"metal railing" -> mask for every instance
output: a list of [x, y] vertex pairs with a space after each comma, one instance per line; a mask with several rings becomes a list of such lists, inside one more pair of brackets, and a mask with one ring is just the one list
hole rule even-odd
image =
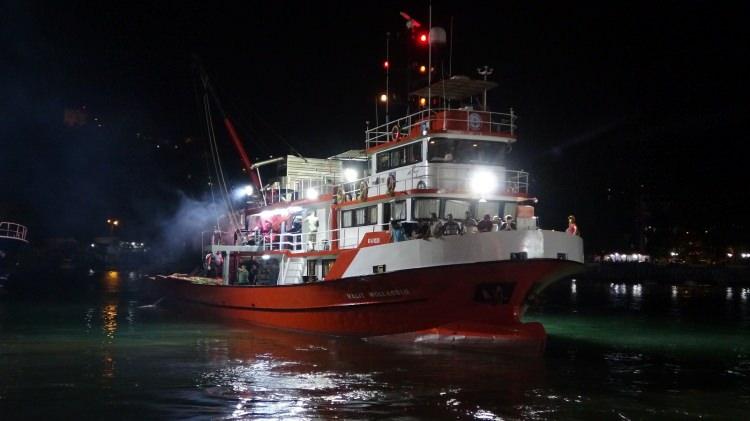
[[320, 195], [332, 194], [336, 185], [335, 180], [331, 183], [330, 176], [322, 176], [318, 178], [301, 178], [289, 183], [282, 184], [277, 182], [272, 184], [263, 190], [268, 204], [284, 202], [289, 202], [304, 199], [313, 199]]
[[[325, 251], [337, 248], [342, 249], [353, 248], [357, 247], [365, 233], [376, 231], [377, 225], [368, 226], [355, 227], [313, 232], [299, 233], [273, 233], [256, 237], [256, 245], [259, 245], [261, 249], [266, 251], [275, 250], [288, 250], [293, 253], [296, 252]], [[336, 232], [336, 238], [333, 237]]]
[[7, 238], [14, 239], [22, 241], [27, 242], [27, 227], [16, 223], [10, 222], [0, 222], [0, 238]]
[[[381, 195], [389, 193], [387, 185], [387, 174], [382, 174], [375, 176], [369, 176], [354, 181], [337, 184], [328, 183], [322, 179], [300, 179], [285, 186], [276, 185], [265, 191], [269, 193], [266, 198], [268, 204], [272, 204], [313, 198], [317, 195], [332, 194], [337, 202], [348, 202], [362, 197], [361, 192], [363, 180], [367, 186], [367, 196]], [[449, 166], [444, 163], [439, 166], [418, 165], [408, 168], [409, 172], [407, 176], [396, 179], [394, 191], [401, 191], [427, 189], [437, 189], [445, 192], [460, 193], [471, 193], [468, 184], [471, 179], [471, 174], [467, 170], [466, 166]], [[507, 194], [528, 194], [529, 175], [526, 171], [506, 170], [496, 192]]]
[[434, 108], [430, 110], [424, 110], [378, 126], [374, 128], [366, 130], [366, 149], [403, 138], [437, 132], [456, 131], [475, 132], [479, 134], [515, 134], [517, 117], [511, 108], [510, 113], [501, 113], [485, 111], [439, 108]]
[[[447, 166], [442, 163], [439, 167], [435, 166], [419, 165], [410, 168], [406, 177], [396, 178], [393, 192], [415, 190], [438, 190], [445, 193], [473, 193], [469, 186], [472, 176], [465, 166]], [[381, 175], [367, 177], [351, 183], [341, 184], [344, 194], [345, 201], [361, 198], [362, 180], [366, 181], [368, 197], [390, 193], [388, 186], [388, 174], [379, 174]], [[494, 194], [500, 193], [509, 195], [520, 194], [526, 195], [529, 191], [529, 173], [524, 171], [510, 170], [505, 170]]]

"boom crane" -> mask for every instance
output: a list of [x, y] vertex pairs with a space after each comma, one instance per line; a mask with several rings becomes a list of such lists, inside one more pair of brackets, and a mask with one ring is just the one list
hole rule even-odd
[[252, 185], [260, 193], [262, 188], [259, 177], [255, 171], [253, 171], [251, 162], [239, 136], [231, 120], [224, 110], [220, 100], [213, 87], [206, 73], [200, 63], [196, 63], [197, 67], [205, 90], [213, 99], [221, 113], [224, 125], [235, 148], [240, 156], [244, 169], [251, 179]]

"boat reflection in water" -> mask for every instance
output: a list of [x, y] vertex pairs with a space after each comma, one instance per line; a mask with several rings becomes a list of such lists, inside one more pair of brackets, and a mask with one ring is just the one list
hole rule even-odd
[[[527, 390], [544, 380], [544, 360], [489, 353], [458, 351], [417, 346], [390, 346], [369, 344], [355, 339], [328, 338], [238, 325], [236, 333], [221, 339], [201, 341], [197, 346], [214, 368], [206, 371], [197, 379], [203, 392], [201, 400], [212, 406], [222, 403], [231, 417], [262, 417], [311, 419], [335, 415], [340, 417], [366, 419], [392, 414], [399, 409], [406, 415], [444, 417], [447, 410], [458, 415], [494, 419], [493, 407], [520, 408], [511, 416], [524, 416], [523, 401]], [[469, 408], [460, 401], [466, 384], [483, 387], [491, 387], [498, 393], [487, 400], [489, 406], [484, 408], [475, 401]]]

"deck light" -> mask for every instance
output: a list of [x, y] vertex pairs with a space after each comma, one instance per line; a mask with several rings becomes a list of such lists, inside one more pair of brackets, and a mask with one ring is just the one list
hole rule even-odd
[[266, 260], [270, 259], [270, 255], [269, 254], [265, 254], [260, 257], [264, 260]]
[[487, 194], [493, 192], [497, 187], [498, 181], [496, 175], [490, 172], [486, 171], [478, 171], [472, 175], [470, 181], [470, 185], [471, 189], [474, 193], [479, 194], [483, 197]]
[[380, 97], [380, 101], [384, 103], [388, 101], [388, 98], [386, 94], [381, 94]]
[[306, 198], [311, 200], [315, 200], [318, 199], [319, 195], [319, 193], [317, 189], [313, 188], [309, 188], [306, 192]]
[[347, 168], [343, 170], [344, 176], [346, 182], [353, 182], [357, 180], [358, 178], [358, 174], [355, 168]]
[[419, 68], [419, 72], [422, 73], [426, 73], [426, 66], [422, 65]]

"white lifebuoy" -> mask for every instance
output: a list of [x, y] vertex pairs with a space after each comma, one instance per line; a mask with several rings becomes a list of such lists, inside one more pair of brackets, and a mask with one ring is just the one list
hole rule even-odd
[[391, 137], [393, 141], [397, 141], [400, 137], [400, 128], [397, 123], [396, 125], [393, 126], [391, 132]]
[[387, 181], [387, 185], [388, 193], [392, 196], [395, 192], [396, 182], [396, 178], [394, 174], [390, 174], [388, 177]]

